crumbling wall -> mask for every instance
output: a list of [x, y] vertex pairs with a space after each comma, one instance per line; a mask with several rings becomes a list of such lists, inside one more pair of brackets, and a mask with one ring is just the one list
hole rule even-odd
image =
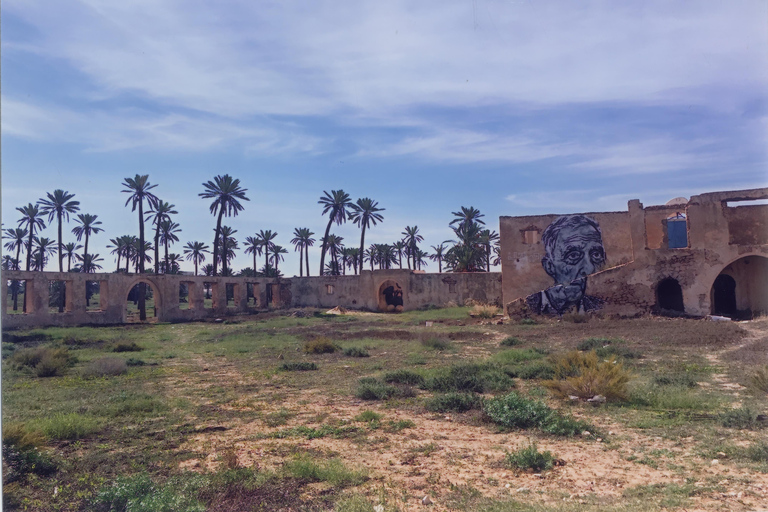
[[757, 245], [768, 244], [768, 205], [744, 205], [736, 207], [725, 207], [724, 212], [728, 225], [729, 243], [736, 245]]

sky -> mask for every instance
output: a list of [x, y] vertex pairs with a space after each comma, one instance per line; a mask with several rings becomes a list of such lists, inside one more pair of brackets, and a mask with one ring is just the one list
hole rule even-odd
[[[2, 227], [16, 227], [20, 208], [59, 188], [75, 194], [83, 213], [97, 214], [105, 231], [91, 238], [88, 251], [101, 254], [105, 271], [115, 270], [108, 239], [127, 234], [138, 235], [138, 216], [125, 205], [124, 178], [147, 174], [159, 198], [176, 205], [181, 241], [170, 249], [179, 254], [187, 241], [212, 242], [216, 220], [201, 197], [202, 184], [223, 173], [240, 179], [249, 199], [238, 216], [226, 220], [240, 242], [261, 230], [278, 231], [276, 242], [290, 250], [280, 268], [286, 276], [298, 275], [298, 256], [290, 242], [294, 228], [309, 227], [320, 240], [327, 222], [318, 201], [324, 191], [343, 189], [354, 199], [370, 196], [383, 208], [384, 221], [366, 231], [366, 244], [395, 242], [407, 226], [418, 225], [425, 250], [453, 237], [448, 224], [461, 206], [479, 208], [489, 228], [498, 231], [498, 216], [626, 210], [628, 200], [638, 198], [647, 206], [706, 192], [768, 186], [768, 1], [561, 1], [489, 0], [353, 2], [150, 0], [8, 0], [2, 3], [1, 33]], [[360, 246], [360, 229], [350, 222], [331, 228], [350, 246]], [[319, 272], [319, 241], [309, 254], [312, 276]], [[232, 268], [252, 267], [252, 259], [240, 250]], [[64, 242], [74, 241], [71, 222], [65, 226]], [[41, 235], [56, 238], [54, 224]]]

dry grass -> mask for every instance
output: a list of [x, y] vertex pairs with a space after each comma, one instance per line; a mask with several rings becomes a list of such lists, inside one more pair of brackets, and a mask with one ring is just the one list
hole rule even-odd
[[581, 399], [588, 399], [600, 394], [608, 400], [619, 401], [626, 400], [628, 396], [627, 387], [631, 375], [614, 356], [606, 360], [600, 360], [594, 350], [584, 353], [573, 351], [556, 361], [554, 368], [554, 378], [543, 382], [544, 386], [553, 391], [555, 395], [564, 398], [575, 396]]
[[500, 313], [500, 309], [496, 305], [490, 304], [475, 304], [470, 310], [469, 315], [472, 317], [476, 317], [480, 318], [487, 319], [493, 318]]

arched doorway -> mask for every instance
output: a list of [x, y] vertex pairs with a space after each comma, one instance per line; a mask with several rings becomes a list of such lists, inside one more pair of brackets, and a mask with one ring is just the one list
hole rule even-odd
[[[124, 310], [124, 323], [155, 322], [158, 318], [158, 313], [161, 307], [161, 298], [158, 289], [154, 284], [147, 280], [142, 279], [134, 283], [129, 289], [126, 295]], [[142, 306], [144, 307], [146, 318], [142, 320], [141, 310]], [[144, 300], [142, 302], [142, 291]]]
[[404, 307], [403, 296], [403, 289], [400, 284], [393, 280], [386, 280], [379, 286], [378, 295], [378, 307], [380, 311], [391, 312], [402, 312]]
[[763, 256], [751, 255], [739, 258], [725, 267], [714, 281], [711, 290], [711, 310], [712, 314], [742, 319], [751, 319], [757, 314], [762, 314], [768, 312], [768, 258]]
[[661, 310], [684, 312], [684, 307], [682, 290], [680, 284], [676, 279], [669, 277], [659, 282], [656, 292], [657, 308]]

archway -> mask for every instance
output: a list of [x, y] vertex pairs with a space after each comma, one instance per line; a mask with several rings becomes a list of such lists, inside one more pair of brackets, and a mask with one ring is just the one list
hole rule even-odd
[[752, 255], [742, 257], [728, 264], [721, 272], [714, 281], [711, 290], [711, 313], [734, 318], [749, 319], [759, 314], [768, 312], [768, 258], [763, 256]]
[[[140, 279], [132, 284], [129, 288], [124, 300], [124, 323], [156, 322], [158, 318], [158, 314], [161, 309], [162, 302], [158, 287], [148, 280]], [[141, 292], [144, 291], [144, 305], [146, 313], [146, 320], [142, 320], [140, 312], [141, 300]]]
[[684, 312], [684, 307], [682, 289], [679, 283], [676, 279], [670, 277], [663, 280], [658, 283], [656, 292], [657, 306], [658, 309], [671, 311]]
[[403, 296], [403, 289], [400, 284], [393, 280], [386, 280], [379, 286], [378, 293], [378, 307], [380, 311], [389, 312], [402, 312], [404, 307]]

